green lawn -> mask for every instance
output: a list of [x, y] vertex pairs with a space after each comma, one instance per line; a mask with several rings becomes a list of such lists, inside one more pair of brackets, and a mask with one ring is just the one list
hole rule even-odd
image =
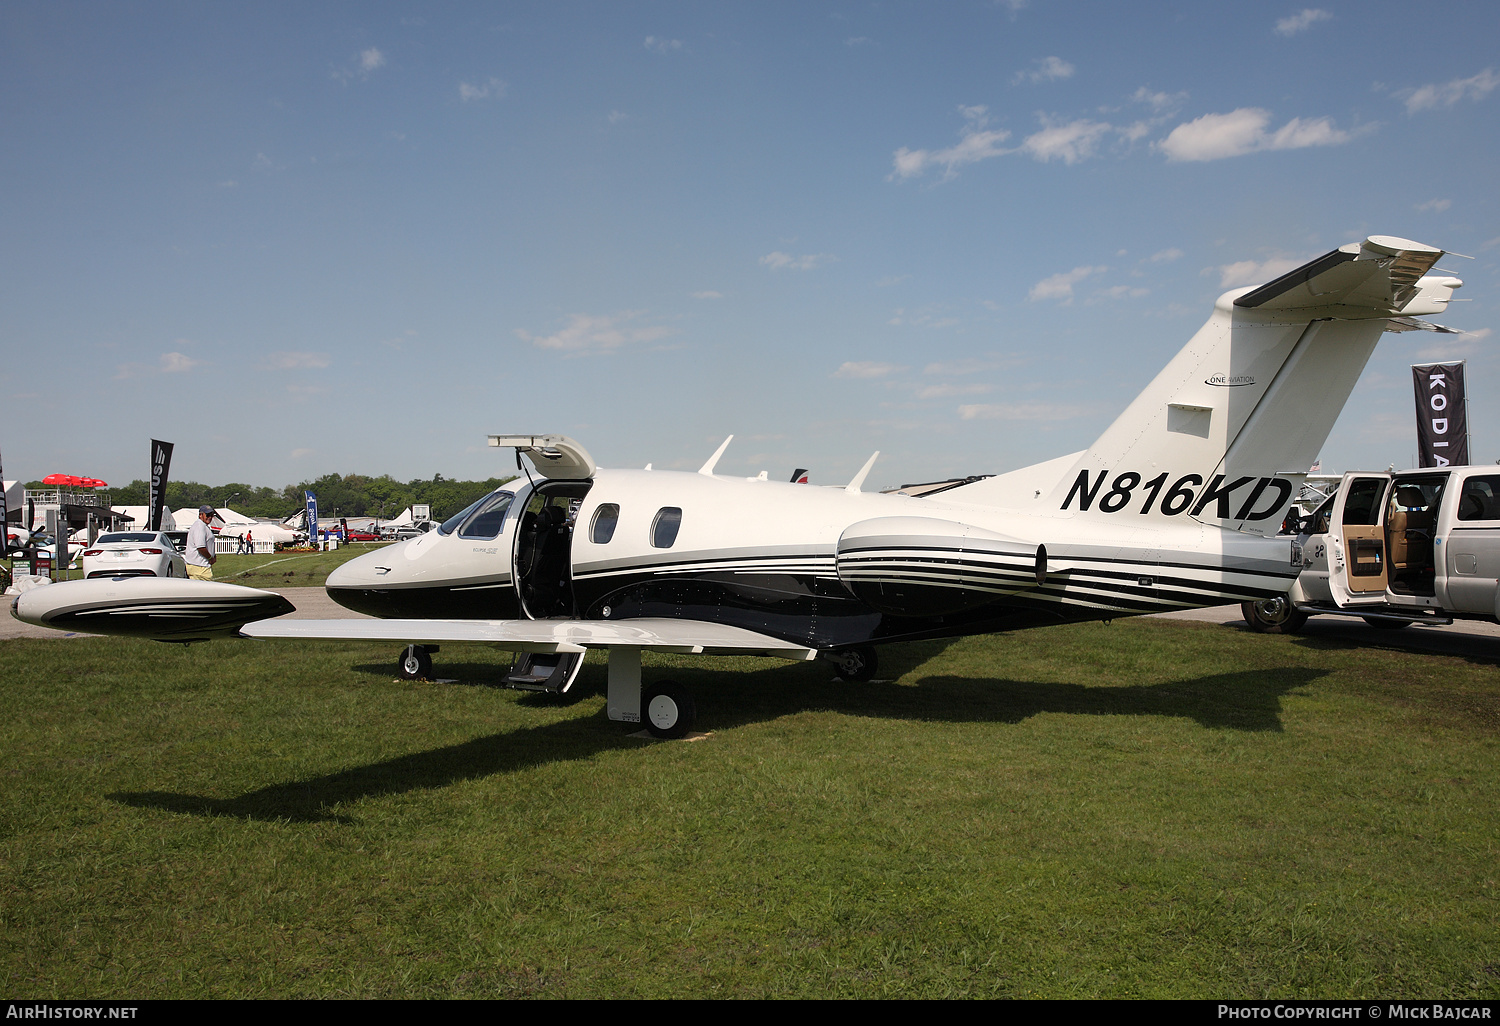
[[694, 689], [707, 738], [692, 743], [639, 741], [603, 718], [603, 662], [590, 662], [571, 705], [487, 686], [503, 669], [488, 648], [444, 646], [436, 670], [458, 683], [393, 681], [394, 645], [217, 642], [186, 648], [111, 638], [1, 642], [0, 779], [0, 992], [30, 997], [477, 996], [892, 996], [1499, 997], [1500, 700], [1495, 663], [1240, 632], [1206, 624], [1138, 620], [882, 650], [892, 682], [836, 683], [825, 665], [647, 656], [647, 680], [669, 674]]
[[264, 555], [220, 555], [214, 567], [214, 580], [263, 588], [281, 586], [322, 587], [329, 573], [338, 566], [352, 559], [381, 547], [386, 543], [354, 543], [329, 552], [303, 552], [287, 551]]

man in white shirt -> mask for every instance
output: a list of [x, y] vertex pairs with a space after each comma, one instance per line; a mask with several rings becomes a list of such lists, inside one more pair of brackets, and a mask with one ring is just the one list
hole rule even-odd
[[198, 520], [193, 523], [188, 531], [185, 556], [189, 579], [213, 580], [212, 567], [217, 558], [213, 551], [214, 545], [213, 535], [209, 525], [215, 513], [214, 507], [205, 504], [199, 507]]

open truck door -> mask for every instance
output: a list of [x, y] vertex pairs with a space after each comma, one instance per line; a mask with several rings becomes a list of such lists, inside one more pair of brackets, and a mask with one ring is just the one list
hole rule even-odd
[[1333, 602], [1342, 608], [1351, 604], [1383, 602], [1388, 585], [1388, 550], [1384, 520], [1384, 515], [1391, 479], [1389, 473], [1351, 473], [1346, 475], [1335, 499], [1328, 529], [1329, 549], [1329, 588]]

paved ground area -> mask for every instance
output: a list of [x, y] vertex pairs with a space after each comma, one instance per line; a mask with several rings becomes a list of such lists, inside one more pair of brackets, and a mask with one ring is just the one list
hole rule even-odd
[[[1311, 619], [1298, 635], [1314, 640], [1357, 645], [1373, 645], [1410, 651], [1430, 652], [1500, 662], [1500, 624], [1460, 620], [1449, 627], [1415, 626], [1395, 631], [1374, 629], [1355, 617], [1318, 616]], [[338, 605], [320, 587], [270, 589], [287, 598], [296, 608], [286, 619], [314, 619], [369, 618]], [[1156, 615], [1164, 619], [1181, 619], [1220, 624], [1229, 629], [1247, 630], [1237, 604]], [[8, 606], [0, 616], [0, 640], [21, 637], [61, 639], [88, 636], [59, 632], [22, 623], [10, 616]]]

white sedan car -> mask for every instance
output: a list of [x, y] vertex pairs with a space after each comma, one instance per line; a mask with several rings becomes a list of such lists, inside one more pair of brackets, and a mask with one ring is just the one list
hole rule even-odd
[[85, 578], [144, 576], [183, 578], [187, 576], [185, 559], [171, 539], [163, 532], [131, 531], [101, 534], [95, 543], [83, 552], [82, 565]]

